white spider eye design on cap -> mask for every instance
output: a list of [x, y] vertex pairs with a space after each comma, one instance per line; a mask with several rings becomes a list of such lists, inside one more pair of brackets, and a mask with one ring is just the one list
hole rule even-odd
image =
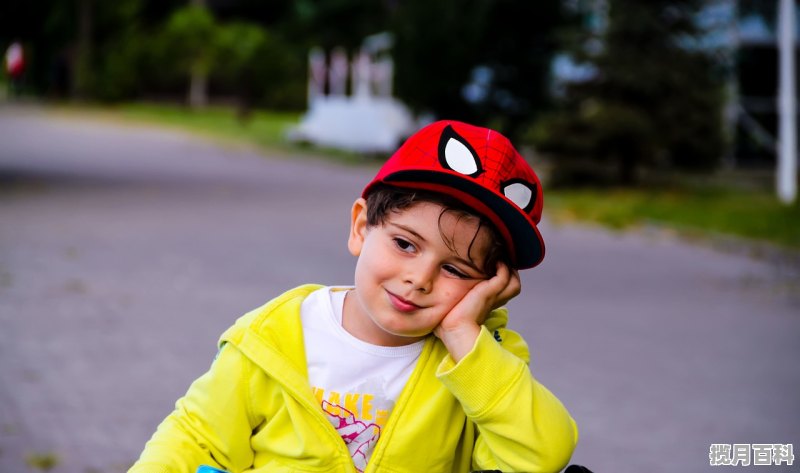
[[442, 132], [439, 143], [439, 159], [440, 163], [443, 167], [471, 177], [476, 177], [484, 171], [477, 153], [468, 142], [454, 131], [452, 127], [448, 125]]
[[535, 202], [536, 186], [519, 180], [518, 180], [505, 183], [502, 188], [503, 194], [516, 205], [521, 209], [527, 213], [532, 209]]

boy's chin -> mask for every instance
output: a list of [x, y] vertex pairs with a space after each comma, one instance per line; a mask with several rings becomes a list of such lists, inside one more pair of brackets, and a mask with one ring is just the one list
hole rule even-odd
[[433, 333], [433, 330], [425, 331], [408, 331], [399, 330], [395, 331], [387, 331], [386, 334], [395, 339], [403, 344], [409, 344], [414, 343], [427, 336]]

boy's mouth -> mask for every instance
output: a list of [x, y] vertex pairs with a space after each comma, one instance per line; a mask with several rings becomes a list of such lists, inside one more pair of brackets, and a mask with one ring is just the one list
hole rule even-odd
[[389, 300], [391, 304], [394, 308], [400, 312], [411, 312], [420, 309], [422, 307], [391, 292], [386, 290]]

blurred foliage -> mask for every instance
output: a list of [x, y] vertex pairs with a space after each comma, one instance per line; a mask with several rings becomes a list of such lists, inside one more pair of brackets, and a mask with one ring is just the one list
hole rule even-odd
[[396, 1], [388, 0], [295, 0], [293, 12], [286, 25], [296, 40], [300, 41], [304, 39], [311, 42], [308, 46], [315, 45], [329, 51], [335, 47], [340, 46], [352, 52], [359, 48], [364, 38], [386, 30]]
[[545, 0], [534, 2], [506, 0], [408, 0], [399, 3], [393, 15], [391, 29], [395, 34], [396, 87], [399, 97], [417, 111], [430, 112], [441, 118], [454, 118], [492, 126], [515, 138], [522, 126], [530, 123], [547, 105], [550, 60], [558, 47], [554, 32], [563, 19], [559, 0]]
[[715, 169], [724, 150], [722, 127], [723, 78], [709, 52], [696, 47], [700, 33], [695, 26], [696, 15], [703, 2], [696, 0], [608, 0], [607, 26], [601, 31], [582, 29], [575, 32], [573, 56], [594, 71], [587, 80], [566, 85], [560, 108], [536, 124], [529, 135], [539, 150], [555, 155], [553, 180], [554, 184], [609, 183], [634, 184], [642, 172], [671, 168], [699, 171]]
[[723, 235], [733, 235], [749, 239], [769, 242], [790, 248], [800, 249], [800, 226], [795, 224], [800, 216], [800, 202], [787, 206], [780, 203], [771, 190], [759, 189], [739, 189], [728, 185], [720, 187], [706, 184], [700, 187], [686, 186], [658, 186], [647, 188], [592, 188], [551, 190], [547, 195], [546, 215], [558, 224], [574, 221], [593, 221], [614, 229], [627, 229], [632, 227], [652, 225], [671, 228], [685, 235], [705, 237]]
[[[282, 26], [292, 12], [291, 2], [255, 2], [242, 0], [238, 2], [206, 2], [223, 4], [224, 19], [218, 19], [212, 10], [190, 5], [187, 0], [118, 0], [114, 2], [83, 0], [68, 2], [57, 0], [40, 0], [36, 2], [0, 2], [0, 47], [18, 38], [23, 41], [28, 65], [25, 79], [28, 90], [37, 95], [59, 98], [78, 97], [112, 102], [135, 99], [159, 99], [178, 100], [184, 95], [191, 72], [207, 76], [211, 93], [224, 99], [235, 97], [240, 102], [264, 107], [300, 109], [305, 102], [305, 48], [288, 43], [281, 38]], [[246, 15], [258, 10], [269, 14], [253, 15], [264, 22], [246, 21]]]
[[[336, 46], [344, 46], [353, 56], [366, 36], [392, 30], [396, 39], [397, 94], [417, 111], [493, 125], [512, 135], [546, 106], [549, 61], [557, 46], [553, 32], [561, 20], [560, 1], [484, 0], [397, 1], [393, 0], [205, 0], [206, 10], [186, 0], [119, 0], [115, 2], [40, 0], [36, 6], [22, 2], [4, 2], [0, 9], [0, 43], [6, 44], [17, 36], [25, 40], [32, 68], [27, 81], [37, 93], [69, 98], [84, 94], [85, 98], [112, 101], [161, 98], [176, 99], [184, 94], [188, 75], [207, 75], [210, 94], [219, 99], [236, 98], [243, 113], [251, 106], [300, 109], [304, 106], [307, 52], [314, 45], [329, 51]], [[478, 96], [467, 97], [464, 91], [470, 87], [482, 89]], [[476, 72], [482, 71], [483, 78], [476, 81]]]
[[280, 37], [255, 24], [239, 21], [224, 24], [219, 33], [219, 42], [220, 54], [218, 63], [217, 76], [221, 87], [235, 92], [238, 97], [238, 108], [241, 119], [246, 117], [255, 104], [267, 104], [274, 109], [300, 109], [304, 105], [306, 88], [304, 80], [298, 80], [298, 76], [304, 74], [305, 61], [297, 55], [291, 53], [291, 47]]
[[[41, 96], [109, 101], [152, 100], [183, 101], [190, 78], [201, 78], [214, 103], [236, 104], [243, 119], [255, 108], [300, 110], [305, 106], [308, 48], [344, 46], [352, 57], [366, 36], [388, 30], [394, 34], [395, 93], [417, 112], [468, 121], [499, 129], [517, 141], [530, 139], [538, 149], [556, 156], [555, 180], [634, 182], [641, 170], [668, 168], [706, 170], [714, 167], [723, 151], [721, 124], [722, 88], [713, 60], [691, 44], [698, 35], [693, 19], [702, 0], [608, 0], [607, 26], [600, 32], [564, 5], [599, 5], [603, 2], [572, 0], [402, 0], [204, 0], [202, 8], [187, 0], [74, 0], [39, 0], [34, 2], [0, 2], [0, 46], [22, 38], [28, 60], [27, 89]], [[565, 86], [554, 111], [550, 70], [554, 53], [565, 50], [596, 73], [587, 80]], [[755, 4], [755, 0], [743, 0], [745, 6]]]
[[163, 38], [162, 47], [179, 52], [175, 57], [177, 67], [193, 72], [207, 74], [210, 70], [218, 52], [218, 26], [212, 13], [205, 7], [190, 5], [175, 10], [168, 19], [162, 32]]
[[204, 6], [192, 4], [175, 10], [168, 19], [161, 33], [161, 48], [178, 53], [171, 57], [172, 61], [168, 63], [171, 67], [176, 67], [189, 78], [189, 84], [188, 103], [193, 107], [205, 106], [208, 101], [208, 77], [221, 51], [220, 40], [220, 27], [212, 13]]
[[253, 111], [245, 127], [228, 107], [209, 106], [202, 110], [191, 110], [170, 105], [143, 103], [125, 103], [117, 105], [110, 109], [74, 108], [63, 109], [63, 113], [77, 113], [83, 116], [96, 117], [105, 120], [128, 120], [146, 123], [155, 123], [222, 139], [228, 142], [250, 144], [270, 149], [288, 149], [289, 144], [285, 141], [285, 135], [288, 128], [299, 123], [300, 115], [295, 112]]

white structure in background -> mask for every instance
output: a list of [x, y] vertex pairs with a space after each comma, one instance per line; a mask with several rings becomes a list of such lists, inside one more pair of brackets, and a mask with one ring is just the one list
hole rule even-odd
[[[309, 109], [299, 125], [288, 133], [291, 141], [305, 141], [321, 146], [360, 152], [392, 152], [408, 136], [416, 130], [416, 124], [409, 110], [391, 95], [392, 90], [393, 62], [388, 53], [392, 45], [392, 37], [387, 33], [367, 37], [349, 67], [346, 54], [342, 48], [334, 48], [327, 67], [325, 55], [319, 48], [314, 48], [309, 55], [309, 74], [308, 95]], [[351, 96], [346, 95], [346, 84], [349, 68], [351, 81]]]
[[312, 48], [309, 54], [309, 71], [307, 101], [311, 103], [315, 102], [319, 96], [323, 95], [324, 91], [324, 85], [326, 81], [326, 76], [325, 53], [319, 48]]
[[329, 92], [331, 96], [346, 96], [346, 85], [349, 66], [346, 52], [343, 48], [339, 47], [333, 50], [331, 57], [331, 63], [329, 71]]
[[793, 0], [780, 0], [779, 9], [779, 33], [778, 37], [779, 49], [779, 142], [778, 165], [776, 182], [778, 196], [783, 203], [790, 204], [794, 202], [797, 196], [797, 135], [796, 120], [797, 114], [795, 72], [795, 8]]

